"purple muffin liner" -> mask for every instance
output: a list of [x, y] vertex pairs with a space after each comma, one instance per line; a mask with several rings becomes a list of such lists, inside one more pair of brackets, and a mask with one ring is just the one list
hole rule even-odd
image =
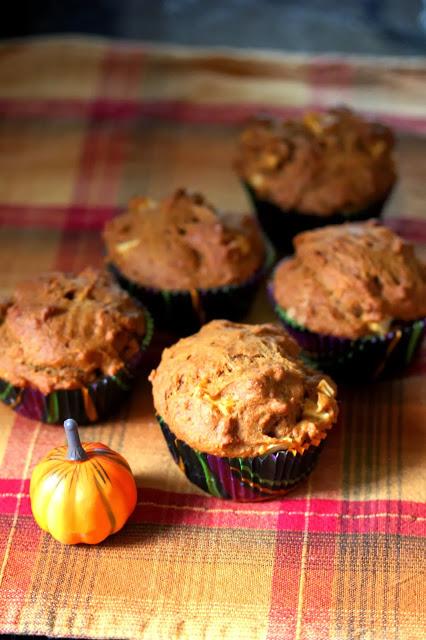
[[246, 458], [238, 457], [233, 458], [216, 456], [197, 451], [175, 436], [163, 419], [156, 415], [171, 454], [175, 462], [186, 475], [191, 482], [206, 492], [216, 497], [241, 502], [263, 501], [282, 497], [295, 487], [310, 474], [316, 463], [324, 444], [323, 439], [317, 447], [313, 445], [301, 454], [288, 450], [284, 450], [260, 456]]
[[285, 210], [271, 202], [258, 197], [254, 189], [244, 181], [243, 185], [248, 193], [256, 212], [258, 220], [263, 230], [278, 252], [282, 255], [293, 254], [293, 239], [298, 233], [320, 227], [348, 222], [361, 221], [373, 218], [380, 218], [382, 211], [391, 191], [383, 198], [358, 211], [352, 212], [343, 212], [329, 216], [323, 216], [301, 213], [296, 210]]
[[105, 418], [115, 411], [128, 394], [144, 358], [144, 354], [152, 339], [154, 328], [153, 320], [149, 312], [144, 308], [146, 327], [146, 332], [141, 342], [140, 349], [125, 366], [115, 376], [103, 376], [86, 386], [78, 389], [59, 389], [45, 395], [35, 387], [20, 388], [0, 379], [0, 399], [18, 413], [28, 418], [50, 424], [62, 425], [65, 419], [73, 418], [81, 425], [92, 424]]
[[199, 330], [202, 325], [213, 319], [226, 319], [234, 321], [242, 320], [249, 311], [259, 286], [274, 264], [276, 257], [275, 251], [270, 244], [266, 241], [266, 256], [263, 264], [252, 277], [243, 283], [223, 287], [188, 290], [169, 290], [152, 287], [144, 287], [126, 278], [114, 263], [109, 263], [108, 268], [112, 273], [121, 287], [149, 308], [157, 327], [179, 336], [189, 335]]
[[397, 374], [409, 365], [419, 350], [425, 332], [426, 318], [422, 318], [409, 322], [400, 322], [390, 331], [384, 335], [372, 335], [353, 340], [309, 331], [288, 317], [285, 310], [276, 301], [273, 294], [273, 285], [271, 280], [268, 284], [268, 295], [274, 310], [279, 319], [288, 332], [294, 337], [302, 349], [302, 357], [311, 365], [341, 381], [361, 381], [372, 380]]

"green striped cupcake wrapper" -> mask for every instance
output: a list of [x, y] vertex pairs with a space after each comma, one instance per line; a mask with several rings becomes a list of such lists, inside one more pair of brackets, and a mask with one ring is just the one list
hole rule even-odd
[[299, 233], [319, 227], [348, 222], [362, 221], [373, 218], [380, 218], [384, 206], [390, 195], [391, 191], [383, 198], [356, 212], [343, 212], [327, 216], [300, 213], [296, 210], [284, 210], [272, 202], [259, 198], [254, 190], [248, 183], [242, 182], [255, 208], [258, 220], [264, 232], [273, 244], [280, 255], [293, 254], [293, 238]]
[[226, 319], [234, 321], [240, 321], [246, 316], [253, 302], [255, 295], [262, 280], [269, 272], [275, 261], [276, 255], [272, 246], [266, 241], [266, 256], [262, 267], [250, 278], [244, 283], [214, 288], [187, 290], [169, 290], [142, 286], [131, 281], [125, 277], [115, 264], [110, 263], [108, 267], [115, 277], [120, 286], [149, 308], [154, 318], [156, 327], [169, 331], [178, 336], [189, 335], [199, 330], [202, 325], [214, 319]]
[[129, 393], [135, 376], [140, 368], [144, 354], [152, 339], [154, 328], [153, 320], [149, 312], [144, 308], [146, 331], [140, 346], [140, 350], [136, 353], [123, 369], [113, 376], [103, 376], [85, 387], [76, 389], [58, 389], [46, 395], [36, 388], [30, 386], [23, 388], [14, 386], [4, 380], [0, 379], [0, 400], [25, 417], [50, 424], [62, 425], [67, 418], [73, 418], [81, 425], [95, 423], [107, 417], [116, 410]]
[[287, 331], [293, 336], [302, 349], [302, 356], [307, 363], [330, 375], [338, 381], [361, 382], [399, 375], [411, 363], [418, 352], [425, 334], [426, 318], [422, 318], [409, 322], [400, 322], [390, 331], [384, 335], [372, 335], [353, 340], [329, 335], [312, 332], [295, 322], [276, 301], [273, 294], [273, 286], [272, 281], [268, 285], [268, 294], [274, 311]]
[[311, 445], [303, 454], [285, 450], [249, 458], [237, 458], [222, 457], [204, 453], [196, 450], [175, 436], [163, 419], [156, 415], [171, 454], [175, 462], [191, 482], [206, 492], [216, 497], [241, 502], [254, 502], [281, 498], [294, 488], [310, 474], [317, 461], [325, 441], [323, 439], [318, 446]]

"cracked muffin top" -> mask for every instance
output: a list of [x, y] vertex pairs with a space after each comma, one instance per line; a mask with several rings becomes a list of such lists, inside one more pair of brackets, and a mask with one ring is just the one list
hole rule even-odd
[[330, 378], [305, 366], [299, 358], [299, 346], [282, 328], [272, 324], [247, 325], [217, 319], [204, 326], [197, 334], [181, 340], [163, 352], [160, 364], [150, 375], [156, 411], [165, 421], [175, 435], [197, 450], [219, 456], [250, 457], [285, 449], [302, 452], [312, 444], [318, 445], [337, 418], [336, 387]]
[[294, 240], [295, 257], [282, 261], [273, 275], [273, 291], [275, 299], [284, 310], [289, 318], [315, 332], [355, 339], [366, 335], [386, 333], [394, 320], [411, 321], [426, 315], [426, 266], [415, 255], [413, 246], [402, 239], [389, 229], [372, 221], [363, 223], [335, 225], [299, 234]]
[[250, 278], [262, 265], [265, 255], [264, 243], [254, 218], [249, 215], [226, 214], [216, 211], [200, 194], [191, 194], [182, 189], [176, 191], [172, 196], [158, 202], [145, 198], [136, 198], [130, 201], [129, 211], [108, 222], [103, 233], [107, 249], [107, 260], [115, 264], [125, 277], [141, 285], [167, 289], [180, 290], [215, 287], [241, 283]]
[[393, 155], [394, 140], [390, 129], [380, 123], [368, 121], [346, 108], [340, 107], [321, 113], [314, 112], [306, 113], [301, 119], [281, 120], [260, 117], [250, 122], [241, 135], [235, 165], [238, 174], [255, 192], [258, 198], [270, 201], [285, 210], [294, 210], [301, 213], [323, 216], [361, 211], [369, 205], [383, 200], [388, 194], [396, 179]]
[[79, 275], [52, 273], [27, 280], [18, 285], [10, 298], [0, 306], [0, 378], [20, 387], [33, 386], [46, 394], [56, 389], [72, 389], [87, 385], [103, 375], [115, 375], [138, 351], [146, 329], [143, 311], [134, 301], [113, 282], [109, 274], [85, 268]]

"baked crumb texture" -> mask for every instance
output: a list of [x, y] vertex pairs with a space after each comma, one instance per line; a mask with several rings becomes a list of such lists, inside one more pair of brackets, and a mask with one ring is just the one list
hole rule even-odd
[[77, 389], [89, 384], [103, 376], [113, 376], [138, 354], [146, 329], [145, 317], [141, 308], [113, 282], [109, 274], [88, 268], [77, 275], [53, 273], [25, 281], [18, 285], [13, 294], [0, 308], [0, 378], [15, 386], [22, 388], [31, 386], [46, 394], [58, 389]]
[[354, 339], [370, 335], [385, 335], [396, 321], [413, 321], [426, 315], [426, 265], [416, 257], [413, 246], [399, 237], [389, 229], [372, 221], [364, 223], [335, 225], [303, 233], [297, 236], [294, 242], [295, 256], [282, 261], [276, 270], [273, 279], [273, 294], [276, 301], [290, 319], [313, 332]]
[[217, 320], [204, 326], [197, 334], [181, 340], [163, 353], [160, 365], [151, 374], [155, 408], [177, 438], [182, 440], [195, 450], [219, 456], [238, 457], [253, 457], [285, 449], [301, 454], [312, 445], [318, 445], [337, 418], [336, 387], [330, 378], [308, 368], [299, 359], [299, 346], [284, 330], [273, 324], [246, 325]]
[[260, 117], [249, 122], [241, 135], [234, 165], [239, 177], [252, 188], [258, 197], [278, 205], [281, 209], [322, 216], [360, 211], [372, 204], [383, 200], [389, 193], [396, 179], [393, 155], [394, 139], [390, 129], [379, 123], [370, 121], [341, 106], [322, 113], [309, 111], [301, 119], [283, 120]]
[[250, 278], [263, 264], [265, 257], [265, 249], [263, 239], [254, 218], [249, 215], [226, 214], [216, 210], [202, 195], [179, 189], [171, 196], [159, 202], [147, 198], [139, 197], [130, 201], [128, 211], [109, 222], [104, 229], [104, 238], [107, 250], [107, 261], [114, 264], [127, 279], [145, 287], [173, 290], [193, 290], [199, 288], [210, 288], [242, 283]]

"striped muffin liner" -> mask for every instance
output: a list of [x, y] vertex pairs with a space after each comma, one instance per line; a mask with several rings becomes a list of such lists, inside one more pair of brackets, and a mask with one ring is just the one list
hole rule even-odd
[[81, 425], [92, 424], [105, 418], [115, 411], [128, 394], [131, 388], [133, 381], [139, 370], [144, 357], [144, 353], [150, 344], [154, 330], [153, 320], [149, 312], [144, 308], [146, 327], [146, 332], [141, 342], [140, 349], [129, 361], [124, 368], [112, 376], [103, 376], [91, 383], [81, 388], [75, 389], [60, 389], [44, 394], [36, 388], [30, 386], [22, 388], [13, 385], [4, 380], [0, 379], [0, 399], [18, 413], [28, 418], [50, 424], [61, 425], [67, 418], [73, 418]]
[[271, 281], [268, 285], [268, 295], [275, 312], [281, 322], [286, 329], [295, 339], [302, 349], [302, 357], [311, 365], [330, 375], [337, 380], [353, 382], [371, 380], [396, 375], [404, 370], [412, 361], [419, 350], [425, 332], [426, 318], [422, 318], [409, 322], [398, 322], [397, 326], [384, 335], [372, 335], [353, 340], [309, 331], [289, 317], [286, 312], [276, 301], [273, 294], [273, 286]]
[[121, 287], [148, 307], [153, 315], [157, 327], [169, 331], [177, 336], [189, 335], [199, 330], [202, 325], [213, 319], [226, 319], [234, 321], [242, 320], [249, 311], [259, 286], [274, 264], [276, 257], [275, 251], [270, 244], [266, 242], [266, 255], [263, 265], [257, 270], [255, 274], [243, 283], [215, 288], [204, 288], [189, 290], [171, 290], [152, 287], [144, 287], [126, 278], [115, 264], [109, 262], [108, 267]]
[[391, 191], [383, 198], [356, 212], [344, 212], [328, 216], [311, 215], [297, 212], [297, 210], [286, 210], [266, 200], [259, 198], [251, 186], [243, 181], [243, 185], [248, 193], [256, 212], [258, 220], [263, 230], [281, 256], [293, 253], [293, 239], [298, 233], [320, 227], [348, 222], [362, 221], [373, 218], [380, 218], [382, 211]]
[[301, 454], [290, 450], [284, 450], [260, 456], [246, 458], [238, 457], [233, 458], [216, 456], [198, 451], [176, 437], [162, 418], [156, 416], [173, 459], [191, 482], [206, 492], [216, 497], [241, 502], [263, 501], [282, 497], [294, 488], [310, 474], [316, 463], [324, 443], [323, 439], [317, 446], [312, 445]]

